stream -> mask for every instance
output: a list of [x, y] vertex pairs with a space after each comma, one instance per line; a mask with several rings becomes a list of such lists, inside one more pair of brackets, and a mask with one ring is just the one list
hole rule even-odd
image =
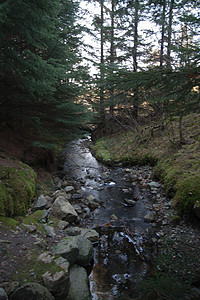
[[65, 153], [66, 159], [64, 168], [68, 181], [76, 185], [79, 194], [83, 199], [91, 198], [96, 199], [99, 204], [98, 207], [90, 211], [86, 210], [85, 218], [81, 221], [81, 226], [92, 228], [98, 231], [100, 237], [99, 241], [95, 246], [94, 265], [89, 278], [92, 299], [133, 299], [138, 296], [138, 286], [142, 278], [150, 273], [152, 265], [152, 260], [156, 254], [156, 242], [158, 237], [159, 227], [159, 222], [154, 220], [153, 215], [153, 202], [156, 197], [161, 197], [162, 191], [160, 184], [153, 180], [152, 168], [147, 166], [141, 167], [135, 166], [128, 168], [124, 168], [120, 165], [109, 168], [103, 165], [97, 161], [90, 151], [91, 140], [89, 136], [84, 139], [80, 139], [69, 143], [66, 148]]

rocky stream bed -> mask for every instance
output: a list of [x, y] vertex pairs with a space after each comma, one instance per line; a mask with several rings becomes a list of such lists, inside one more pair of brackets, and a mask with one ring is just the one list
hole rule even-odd
[[[34, 206], [26, 217], [17, 220], [17, 226], [13, 229], [1, 223], [0, 252], [0, 299], [63, 299], [154, 299], [200, 299], [200, 254], [199, 224], [196, 219], [189, 223], [177, 217], [171, 201], [166, 197], [161, 184], [153, 176], [153, 169], [148, 166], [141, 167], [135, 166], [125, 168], [120, 165], [109, 168], [98, 163], [90, 151], [90, 138], [88, 138], [69, 143], [65, 150], [66, 161], [64, 167], [65, 174], [63, 178], [58, 177], [54, 178], [55, 193], [47, 196], [42, 195], [35, 201]], [[166, 287], [154, 287], [155, 281], [149, 281], [154, 294], [138, 287], [144, 284], [153, 273], [154, 268], [162, 274], [168, 274], [167, 284], [169, 292], [167, 297]], [[181, 277], [181, 286], [190, 287], [179, 291], [178, 283]], [[175, 291], [172, 291], [174, 278], [179, 278], [175, 285]]]

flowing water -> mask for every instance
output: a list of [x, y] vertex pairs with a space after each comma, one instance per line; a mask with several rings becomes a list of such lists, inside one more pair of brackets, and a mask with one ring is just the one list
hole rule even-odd
[[147, 167], [140, 168], [136, 167], [125, 169], [120, 166], [110, 168], [106, 167], [99, 163], [91, 153], [89, 147], [91, 143], [90, 136], [83, 139], [79, 139], [68, 144], [65, 151], [66, 156], [65, 169], [68, 179], [73, 181], [77, 186], [85, 199], [92, 194], [101, 204], [98, 208], [93, 211], [89, 218], [85, 218], [82, 222], [83, 226], [96, 229], [99, 233], [100, 239], [95, 248], [94, 264], [92, 272], [90, 276], [90, 285], [93, 299], [133, 299], [138, 296], [138, 285], [141, 279], [148, 274], [151, 268], [151, 262], [156, 250], [151, 242], [158, 224], [143, 221], [145, 216], [152, 211], [152, 200], [148, 188], [143, 186], [137, 182], [143, 178], [150, 182], [152, 179], [152, 173], [151, 168]]

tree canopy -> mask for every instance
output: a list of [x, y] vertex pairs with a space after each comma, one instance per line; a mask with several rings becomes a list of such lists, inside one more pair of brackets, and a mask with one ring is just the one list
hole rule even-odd
[[9, 126], [13, 128], [28, 128], [34, 130], [40, 130], [57, 128], [57, 130], [68, 129], [71, 133], [80, 125], [85, 117], [84, 113], [85, 107], [79, 102], [79, 96], [82, 92], [82, 81], [88, 77], [86, 68], [81, 65], [81, 58], [79, 48], [81, 41], [81, 29], [77, 22], [78, 7], [78, 3], [70, 0], [55, 0], [51, 1], [41, 0], [36, 1], [20, 0], [8, 0], [0, 2], [0, 24], [1, 28], [0, 41], [0, 91], [1, 95], [0, 104], [1, 126]]
[[[134, 127], [138, 122], [138, 118], [151, 116], [158, 117], [177, 115], [181, 116], [186, 113], [199, 109], [199, 63], [200, 57], [199, 28], [199, 1], [171, 0], [141, 0], [127, 1], [115, 0], [109, 1], [105, 0], [89, 2], [86, 9], [81, 12], [78, 1], [70, 0], [39, 1], [17, 0], [0, 0], [0, 67], [0, 103], [1, 127], [8, 126], [15, 128], [27, 128], [37, 130], [42, 129], [73, 132], [82, 125], [89, 114], [88, 104], [92, 105], [94, 112], [100, 116], [100, 121], [105, 120], [107, 116], [119, 121], [123, 118], [125, 123], [130, 122]], [[89, 81], [88, 68], [83, 62], [82, 51], [87, 46], [89, 50], [86, 56], [88, 61], [93, 61], [96, 72], [88, 90]], [[89, 33], [94, 42], [94, 47], [90, 41], [87, 45], [82, 42], [83, 32]], [[95, 5], [89, 20], [86, 16], [89, 7]], [[81, 20], [81, 14], [85, 16], [85, 26]]]

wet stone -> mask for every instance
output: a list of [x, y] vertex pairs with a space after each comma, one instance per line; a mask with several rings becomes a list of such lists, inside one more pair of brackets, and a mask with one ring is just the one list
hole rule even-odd
[[74, 189], [74, 187], [72, 186], [66, 186], [64, 190], [68, 193], [69, 192], [73, 191]]
[[151, 212], [147, 214], [144, 216], [144, 221], [149, 222], [153, 222], [155, 220], [154, 216]]

